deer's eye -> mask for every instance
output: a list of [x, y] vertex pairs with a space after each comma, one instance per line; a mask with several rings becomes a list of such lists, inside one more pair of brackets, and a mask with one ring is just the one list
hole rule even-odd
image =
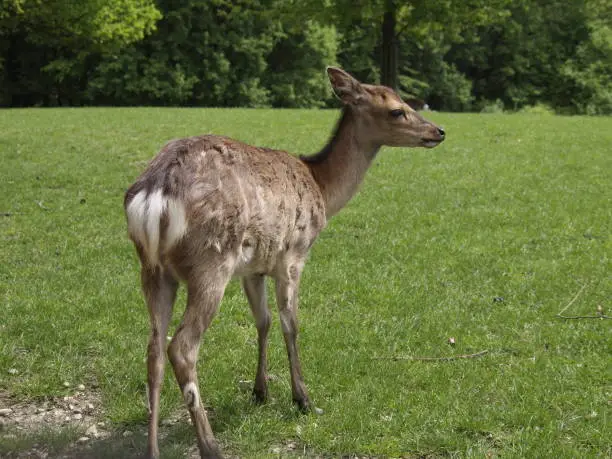
[[399, 118], [405, 115], [405, 111], [402, 109], [395, 109], [390, 111], [390, 115], [394, 118]]

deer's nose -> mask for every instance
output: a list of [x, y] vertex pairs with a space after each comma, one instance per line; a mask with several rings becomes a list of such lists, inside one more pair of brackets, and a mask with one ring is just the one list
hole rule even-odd
[[438, 131], [438, 132], [440, 136], [444, 138], [445, 136], [445, 132], [443, 128], [439, 127], [438, 128], [437, 127]]

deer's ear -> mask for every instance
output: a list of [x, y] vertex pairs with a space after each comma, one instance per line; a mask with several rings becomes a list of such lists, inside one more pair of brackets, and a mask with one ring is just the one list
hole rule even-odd
[[361, 84], [354, 78], [346, 72], [341, 69], [334, 67], [327, 67], [327, 73], [335, 94], [343, 103], [356, 105], [362, 100], [365, 95], [365, 92]]

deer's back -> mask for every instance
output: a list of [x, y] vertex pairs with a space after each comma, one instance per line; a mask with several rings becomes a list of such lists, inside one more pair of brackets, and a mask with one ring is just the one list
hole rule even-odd
[[181, 277], [187, 277], [190, 271], [199, 264], [222, 259], [237, 276], [252, 273], [273, 274], [288, 269], [287, 264], [303, 261], [309, 248], [325, 224], [325, 209], [320, 191], [305, 164], [285, 152], [254, 147], [225, 137], [213, 136], [202, 136], [170, 141], [159, 153], [126, 194], [125, 202], [129, 232], [143, 258], [151, 264], [168, 265]]

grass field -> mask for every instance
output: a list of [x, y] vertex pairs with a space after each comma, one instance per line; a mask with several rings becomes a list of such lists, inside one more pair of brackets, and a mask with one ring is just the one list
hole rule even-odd
[[[285, 350], [276, 313], [270, 341], [270, 402], [256, 407], [244, 382], [255, 378], [256, 330], [237, 282], [229, 286], [219, 314], [202, 342], [199, 367], [201, 393], [212, 415], [213, 429], [227, 454], [239, 457], [296, 456], [605, 457], [612, 455], [612, 321], [605, 319], [562, 319], [555, 316], [568, 305], [565, 316], [596, 316], [599, 305], [607, 316], [612, 308], [612, 119], [523, 115], [458, 115], [432, 113], [426, 115], [446, 128], [448, 141], [434, 150], [382, 149], [357, 197], [331, 222], [314, 247], [303, 277], [300, 308], [302, 365], [312, 400], [325, 414], [299, 415], [292, 405]], [[36, 444], [54, 457], [137, 457], [145, 448], [145, 354], [149, 321], [140, 292], [137, 258], [127, 237], [122, 206], [123, 192], [167, 139], [206, 133], [226, 134], [251, 143], [305, 154], [320, 149], [337, 115], [336, 111], [207, 109], [112, 109], [0, 110], [0, 371], [0, 405], [26, 401], [36, 403], [67, 395], [80, 382], [100, 398], [103, 419], [113, 432], [109, 438], [74, 447], [79, 429], [27, 433], [0, 426], [0, 456], [16, 456]], [[196, 442], [191, 426], [182, 422], [163, 427], [162, 457], [182, 457]], [[186, 412], [169, 367], [162, 395], [162, 417]], [[393, 357], [449, 357], [486, 351], [485, 356], [441, 361], [397, 360]], [[176, 327], [185, 304], [181, 292], [172, 324]]]

